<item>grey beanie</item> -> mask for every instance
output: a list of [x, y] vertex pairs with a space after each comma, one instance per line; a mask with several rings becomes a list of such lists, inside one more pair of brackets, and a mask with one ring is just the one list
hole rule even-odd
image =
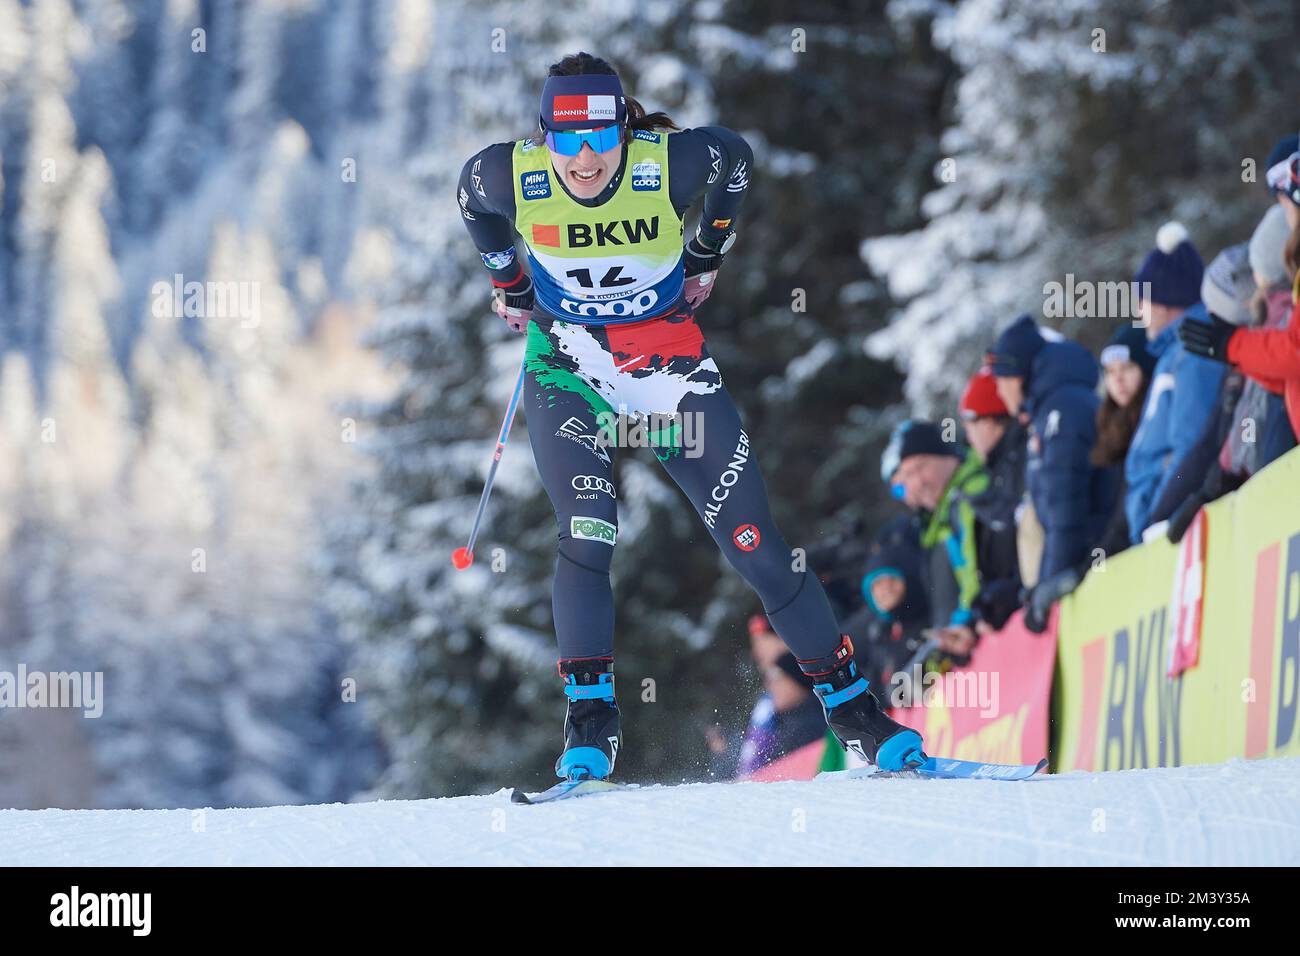
[[1211, 262], [1205, 271], [1201, 288], [1201, 298], [1210, 312], [1235, 325], [1247, 325], [1250, 320], [1250, 302], [1255, 292], [1255, 282], [1249, 265], [1247, 243], [1243, 243], [1225, 248]]
[[1259, 222], [1249, 242], [1249, 257], [1250, 269], [1264, 278], [1269, 288], [1289, 285], [1289, 276], [1283, 260], [1284, 247], [1289, 235], [1285, 212], [1275, 203]]

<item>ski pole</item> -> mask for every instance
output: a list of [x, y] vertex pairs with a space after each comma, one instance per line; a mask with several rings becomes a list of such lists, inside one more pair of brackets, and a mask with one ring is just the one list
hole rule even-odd
[[521, 364], [519, 375], [512, 397], [507, 407], [496, 445], [492, 463], [480, 499], [477, 511], [467, 545], [454, 550], [451, 561], [457, 570], [462, 570], [470, 566], [473, 560], [473, 553], [480, 526], [493, 485], [495, 477], [512, 424], [525, 381], [525, 366]]

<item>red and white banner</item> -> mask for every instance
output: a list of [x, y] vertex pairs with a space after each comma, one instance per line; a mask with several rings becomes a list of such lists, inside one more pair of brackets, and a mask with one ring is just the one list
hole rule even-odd
[[615, 96], [605, 94], [568, 94], [554, 96], [552, 117], [555, 122], [586, 121], [605, 121], [612, 122], [617, 118]]
[[1207, 534], [1207, 518], [1205, 509], [1201, 507], [1180, 542], [1170, 603], [1172, 619], [1168, 634], [1167, 677], [1174, 678], [1198, 664], [1199, 658], [1203, 611]]

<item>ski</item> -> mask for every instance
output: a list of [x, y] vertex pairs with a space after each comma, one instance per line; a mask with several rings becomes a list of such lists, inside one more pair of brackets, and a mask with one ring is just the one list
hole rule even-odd
[[510, 802], [518, 804], [537, 804], [627, 789], [625, 785], [605, 780], [596, 780], [584, 778], [576, 780], [563, 780], [543, 792], [530, 796], [521, 789], [513, 789], [510, 795]]
[[977, 779], [1007, 781], [1028, 780], [1048, 765], [1045, 759], [1033, 764], [998, 764], [939, 757], [927, 757], [924, 763], [916, 767], [897, 771], [883, 771], [873, 766], [854, 768], [849, 770], [824, 772], [818, 775], [818, 779], [857, 779], [866, 777], [879, 778], [909, 777], [931, 779]]

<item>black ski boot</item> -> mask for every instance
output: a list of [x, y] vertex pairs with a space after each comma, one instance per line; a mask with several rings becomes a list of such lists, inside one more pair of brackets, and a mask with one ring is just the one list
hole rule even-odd
[[925, 760], [922, 738], [918, 733], [897, 723], [884, 711], [856, 666], [852, 644], [847, 635], [843, 635], [840, 646], [829, 656], [815, 660], [797, 662], [804, 673], [813, 680], [815, 692], [821, 700], [828, 725], [842, 746], [885, 771], [901, 770], [918, 765]]
[[556, 776], [568, 779], [604, 779], [612, 773], [619, 748], [619, 713], [614, 694], [614, 678], [611, 658], [560, 660], [558, 667], [569, 703], [564, 726], [565, 748], [556, 763]]

